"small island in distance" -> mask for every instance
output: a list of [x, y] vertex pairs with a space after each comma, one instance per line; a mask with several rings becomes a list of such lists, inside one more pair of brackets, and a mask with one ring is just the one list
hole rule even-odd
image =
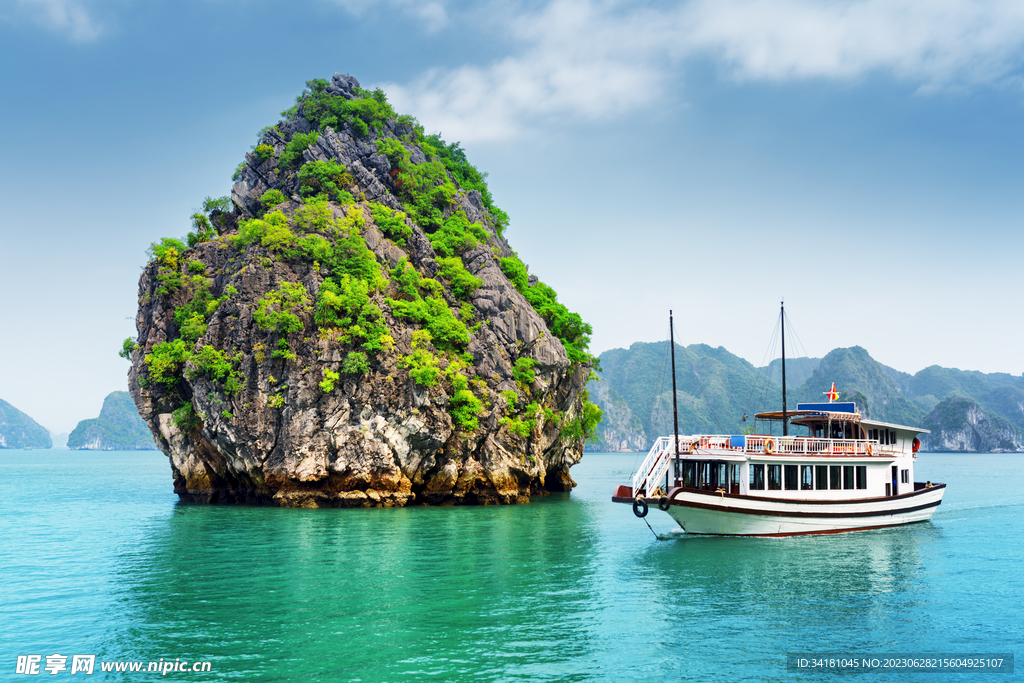
[[30, 417], [0, 398], [0, 449], [52, 449], [52, 441], [48, 430], [43, 427]]
[[80, 421], [67, 439], [67, 447], [72, 450], [157, 450], [156, 446], [148, 427], [140, 416], [128, 391], [114, 391], [106, 397], [98, 417]]

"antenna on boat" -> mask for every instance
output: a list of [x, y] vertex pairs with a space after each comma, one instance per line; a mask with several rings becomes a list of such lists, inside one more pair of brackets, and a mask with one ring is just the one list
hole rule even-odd
[[785, 356], [785, 326], [784, 299], [780, 304], [781, 335], [782, 345], [782, 401], [782, 436], [788, 436], [787, 404], [786, 403], [786, 379]]
[[681, 461], [679, 448], [677, 398], [674, 345], [674, 328], [672, 311], [670, 308], [670, 340], [672, 375], [673, 397], [674, 438], [675, 450], [675, 479], [679, 481], [680, 475], [680, 465]]

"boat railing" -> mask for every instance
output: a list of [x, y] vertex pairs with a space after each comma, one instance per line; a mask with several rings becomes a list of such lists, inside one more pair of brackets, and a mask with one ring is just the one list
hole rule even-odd
[[871, 455], [878, 450], [877, 442], [869, 440], [847, 439], [829, 439], [810, 437], [783, 437], [756, 435], [745, 436], [745, 451], [749, 453], [808, 455]]
[[[866, 456], [883, 454], [877, 441], [852, 439], [829, 439], [813, 437], [758, 435], [748, 435], [741, 437], [717, 435], [679, 435], [679, 452], [684, 455], [701, 454], [706, 451], [730, 451], [736, 454], [793, 455], [843, 455]], [[651, 492], [663, 478], [675, 454], [675, 444], [672, 436], [662, 436], [655, 441], [640, 467], [633, 475], [633, 492]]]
[[[657, 438], [640, 467], [634, 474], [632, 484], [632, 491], [635, 496], [642, 490], [649, 495], [664, 476], [670, 464], [675, 452], [674, 439], [670, 435]], [[681, 451], [687, 448], [692, 437], [679, 437]]]

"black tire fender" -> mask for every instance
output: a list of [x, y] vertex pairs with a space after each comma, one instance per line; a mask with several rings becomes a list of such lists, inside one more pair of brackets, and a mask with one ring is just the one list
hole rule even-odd
[[633, 511], [636, 517], [641, 518], [646, 517], [649, 510], [648, 505], [645, 499], [639, 497], [634, 500], [633, 507]]
[[663, 496], [659, 499], [658, 504], [659, 509], [663, 511], [668, 511], [670, 507], [670, 502], [668, 498]]

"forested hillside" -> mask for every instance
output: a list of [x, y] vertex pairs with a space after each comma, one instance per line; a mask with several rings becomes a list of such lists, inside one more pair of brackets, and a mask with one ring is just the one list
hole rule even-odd
[[[855, 401], [863, 416], [891, 423], [927, 428], [933, 433], [921, 436], [925, 450], [986, 452], [1024, 451], [1024, 377], [1000, 373], [992, 374], [931, 366], [911, 376], [877, 362], [863, 347], [836, 348], [824, 357], [787, 359], [787, 406], [794, 409], [799, 402], [822, 402], [824, 392], [834, 381], [842, 399]], [[697, 344], [685, 347], [676, 344], [676, 364], [680, 433], [740, 433], [753, 427], [753, 413], [781, 408], [781, 363], [778, 359], [761, 369], [721, 348]], [[668, 342], [648, 343], [637, 342], [628, 349], [612, 349], [599, 356], [603, 370], [598, 382], [591, 382], [591, 394], [604, 412], [604, 422], [597, 430], [598, 441], [589, 447], [593, 450], [645, 450], [656, 436], [672, 433], [672, 397]]]

